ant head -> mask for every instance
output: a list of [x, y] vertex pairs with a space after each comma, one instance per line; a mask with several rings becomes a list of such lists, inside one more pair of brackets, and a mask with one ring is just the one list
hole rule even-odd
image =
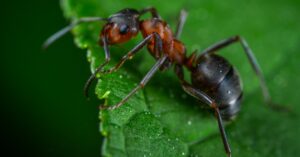
[[139, 15], [140, 15], [138, 11], [133, 9], [124, 9], [120, 11], [113, 15], [108, 18], [108, 22], [104, 27], [102, 31], [101, 36], [105, 36], [107, 40], [108, 44], [113, 44], [122, 43], [127, 41], [138, 34], [139, 30]]

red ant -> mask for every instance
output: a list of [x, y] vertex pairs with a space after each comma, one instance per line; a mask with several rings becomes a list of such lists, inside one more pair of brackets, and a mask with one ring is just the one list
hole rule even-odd
[[[218, 50], [237, 42], [241, 44], [247, 57], [259, 80], [265, 102], [270, 106], [275, 106], [272, 101], [261, 70], [259, 65], [253, 53], [244, 39], [238, 35], [219, 42], [206, 49], [197, 57], [195, 52], [187, 58], [184, 44], [178, 40], [187, 16], [186, 12], [182, 10], [176, 30], [175, 37], [167, 23], [160, 18], [155, 8], [150, 7], [139, 11], [134, 9], [124, 9], [114, 14], [108, 18], [93, 17], [81, 18], [63, 29], [52, 36], [45, 42], [44, 47], [48, 47], [52, 43], [80, 23], [99, 21], [107, 21], [100, 34], [100, 40], [99, 44], [104, 47], [105, 57], [105, 62], [96, 69], [95, 73], [91, 75], [86, 84], [84, 89], [86, 97], [88, 94], [88, 89], [92, 82], [96, 77], [97, 73], [107, 74], [118, 70], [125, 62], [136, 54], [140, 50], [147, 45], [148, 50], [153, 57], [157, 60], [155, 64], [144, 77], [137, 87], [134, 88], [125, 98], [115, 105], [101, 108], [112, 110], [117, 108], [122, 105], [133, 95], [140, 89], [144, 87], [152, 77], [158, 70], [164, 70], [169, 68], [174, 65], [176, 73], [181, 83], [183, 88], [187, 93], [204, 102], [214, 110], [227, 156], [231, 156], [231, 152], [224, 128], [222, 120], [231, 120], [236, 116], [240, 109], [240, 104], [243, 95], [241, 82], [237, 71], [226, 59], [216, 54]], [[110, 57], [109, 45], [112, 45], [126, 42], [137, 35], [141, 31], [144, 39], [132, 49], [113, 67], [108, 70], [103, 70], [103, 67], [109, 63]], [[191, 73], [191, 84], [184, 80], [183, 67], [186, 67]], [[148, 12], [152, 13], [152, 19], [140, 20], [140, 16]]]

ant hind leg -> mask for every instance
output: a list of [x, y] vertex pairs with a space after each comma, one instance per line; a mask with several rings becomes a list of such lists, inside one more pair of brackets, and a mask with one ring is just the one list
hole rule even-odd
[[263, 73], [257, 60], [245, 39], [240, 36], [234, 36], [216, 43], [204, 50], [201, 54], [201, 55], [210, 54], [214, 54], [219, 50], [224, 48], [234, 43], [239, 42], [240, 42], [241, 45], [244, 51], [251, 66], [259, 80], [265, 103], [270, 107], [275, 110], [284, 111], [290, 111], [290, 109], [280, 105], [275, 104], [272, 100], [270, 94], [269, 90], [266, 83]]
[[222, 119], [218, 106], [214, 100], [204, 92], [200, 90], [195, 88], [190, 84], [184, 80], [184, 78], [183, 67], [180, 65], [176, 65], [175, 68], [175, 72], [178, 78], [180, 79], [182, 87], [186, 93], [187, 93], [192, 96], [208, 105], [209, 105], [209, 107], [213, 109], [218, 123], [219, 130], [221, 135], [224, 148], [228, 157], [231, 157], [231, 152], [230, 145], [229, 145]]
[[225, 130], [223, 123], [223, 122], [218, 106], [214, 100], [202, 91], [193, 87], [193, 86], [186, 82], [187, 81], [182, 80], [182, 86], [185, 92], [208, 105], [209, 105], [210, 108], [214, 110], [214, 113], [217, 120], [219, 129], [224, 147], [226, 153], [228, 157], [231, 157], [231, 151], [227, 136]]

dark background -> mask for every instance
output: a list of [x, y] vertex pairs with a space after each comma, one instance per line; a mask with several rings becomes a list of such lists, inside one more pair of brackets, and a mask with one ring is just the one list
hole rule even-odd
[[28, 1], [8, 1], [2, 2], [0, 11], [1, 17], [1, 98], [2, 123], [1, 128], [3, 132], [1, 141], [5, 146], [0, 148], [5, 150], [9, 155], [4, 156], [36, 156], [40, 157], [45, 156], [100, 156], [100, 138], [97, 107], [98, 101], [86, 101], [83, 95], [82, 89], [85, 82], [90, 73], [85, 51], [79, 49], [74, 46], [72, 36], [69, 34], [46, 51], [41, 51], [41, 45], [48, 36], [67, 24], [67, 22], [63, 17], [58, 0], [32, 0]]

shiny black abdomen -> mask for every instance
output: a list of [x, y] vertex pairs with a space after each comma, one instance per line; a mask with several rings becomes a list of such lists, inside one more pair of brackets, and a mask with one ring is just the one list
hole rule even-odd
[[229, 120], [233, 118], [239, 112], [240, 108], [240, 104], [242, 97], [242, 86], [238, 72], [235, 69], [226, 59], [220, 56], [216, 55], [203, 55], [198, 58], [196, 67], [193, 69], [191, 78], [192, 80], [192, 84], [196, 87], [203, 91], [217, 102], [218, 105], [221, 112], [222, 118], [225, 120]]

